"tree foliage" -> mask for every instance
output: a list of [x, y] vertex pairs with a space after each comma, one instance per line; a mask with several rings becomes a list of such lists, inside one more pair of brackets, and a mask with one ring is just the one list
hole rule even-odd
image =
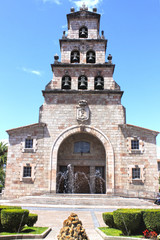
[[4, 167], [2, 166], [6, 165], [7, 159], [7, 153], [8, 149], [7, 145], [2, 142], [0, 142], [0, 167]]
[[3, 188], [4, 187], [5, 179], [5, 168], [7, 161], [7, 153], [8, 149], [7, 144], [5, 144], [2, 142], [0, 142], [0, 186], [1, 184]]

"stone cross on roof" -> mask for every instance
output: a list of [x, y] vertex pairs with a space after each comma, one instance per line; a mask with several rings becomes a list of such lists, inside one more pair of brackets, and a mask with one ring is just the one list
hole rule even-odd
[[88, 8], [85, 3], [84, 1], [81, 8], [80, 6], [80, 10], [88, 10]]
[[86, 7], [86, 6], [85, 2], [83, 2], [82, 7], [84, 10]]

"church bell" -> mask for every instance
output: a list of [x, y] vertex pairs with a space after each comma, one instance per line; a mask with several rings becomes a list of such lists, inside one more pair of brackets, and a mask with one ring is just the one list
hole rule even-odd
[[79, 88], [82, 89], [86, 89], [86, 81], [84, 77], [82, 77], [80, 81], [80, 83]]
[[69, 78], [65, 78], [64, 85], [63, 84], [63, 89], [70, 89]]
[[84, 28], [83, 28], [81, 32], [81, 37], [86, 37], [86, 32]]
[[103, 86], [102, 79], [100, 78], [97, 79], [96, 89], [98, 89], [102, 90], [103, 88]]
[[78, 58], [77, 53], [74, 53], [72, 61], [74, 62], [78, 62]]
[[88, 60], [91, 61], [93, 61], [94, 60], [92, 52], [91, 54], [90, 52]]

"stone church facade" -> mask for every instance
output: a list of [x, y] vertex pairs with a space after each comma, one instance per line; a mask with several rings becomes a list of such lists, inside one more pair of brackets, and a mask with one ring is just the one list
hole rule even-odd
[[126, 123], [126, 113], [124, 108], [121, 103], [123, 92], [120, 87], [113, 79], [113, 75], [115, 66], [112, 62], [112, 57], [109, 53], [107, 62], [105, 61], [106, 55], [107, 41], [104, 36], [104, 31], [99, 35], [100, 17], [95, 7], [91, 12], [84, 6], [79, 9], [76, 13], [73, 7], [67, 16], [68, 26], [68, 33], [63, 32], [62, 40], [60, 38], [61, 62], [56, 54], [52, 65], [53, 79], [47, 85], [43, 92], [44, 100], [44, 104], [40, 107], [39, 116], [39, 122], [34, 124], [13, 129], [7, 131], [9, 135], [9, 144], [8, 157], [6, 171], [6, 178], [4, 194], [4, 198], [12, 198], [29, 195], [39, 195], [47, 193], [61, 193], [112, 194], [123, 195], [135, 197], [152, 197], [158, 190], [158, 179], [156, 145], [156, 137], [158, 132], [132, 125]]

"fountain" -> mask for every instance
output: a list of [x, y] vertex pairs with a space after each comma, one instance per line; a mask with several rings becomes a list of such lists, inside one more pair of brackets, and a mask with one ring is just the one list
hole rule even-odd
[[58, 172], [57, 177], [57, 184], [56, 188], [57, 193], [73, 193], [71, 194], [78, 193], [88, 193], [92, 194], [97, 193], [103, 194], [105, 190], [105, 182], [99, 169], [96, 170], [94, 175], [90, 175], [89, 178], [86, 173], [78, 171], [79, 172], [74, 173], [71, 164], [68, 165], [68, 166], [63, 169], [63, 171]]

